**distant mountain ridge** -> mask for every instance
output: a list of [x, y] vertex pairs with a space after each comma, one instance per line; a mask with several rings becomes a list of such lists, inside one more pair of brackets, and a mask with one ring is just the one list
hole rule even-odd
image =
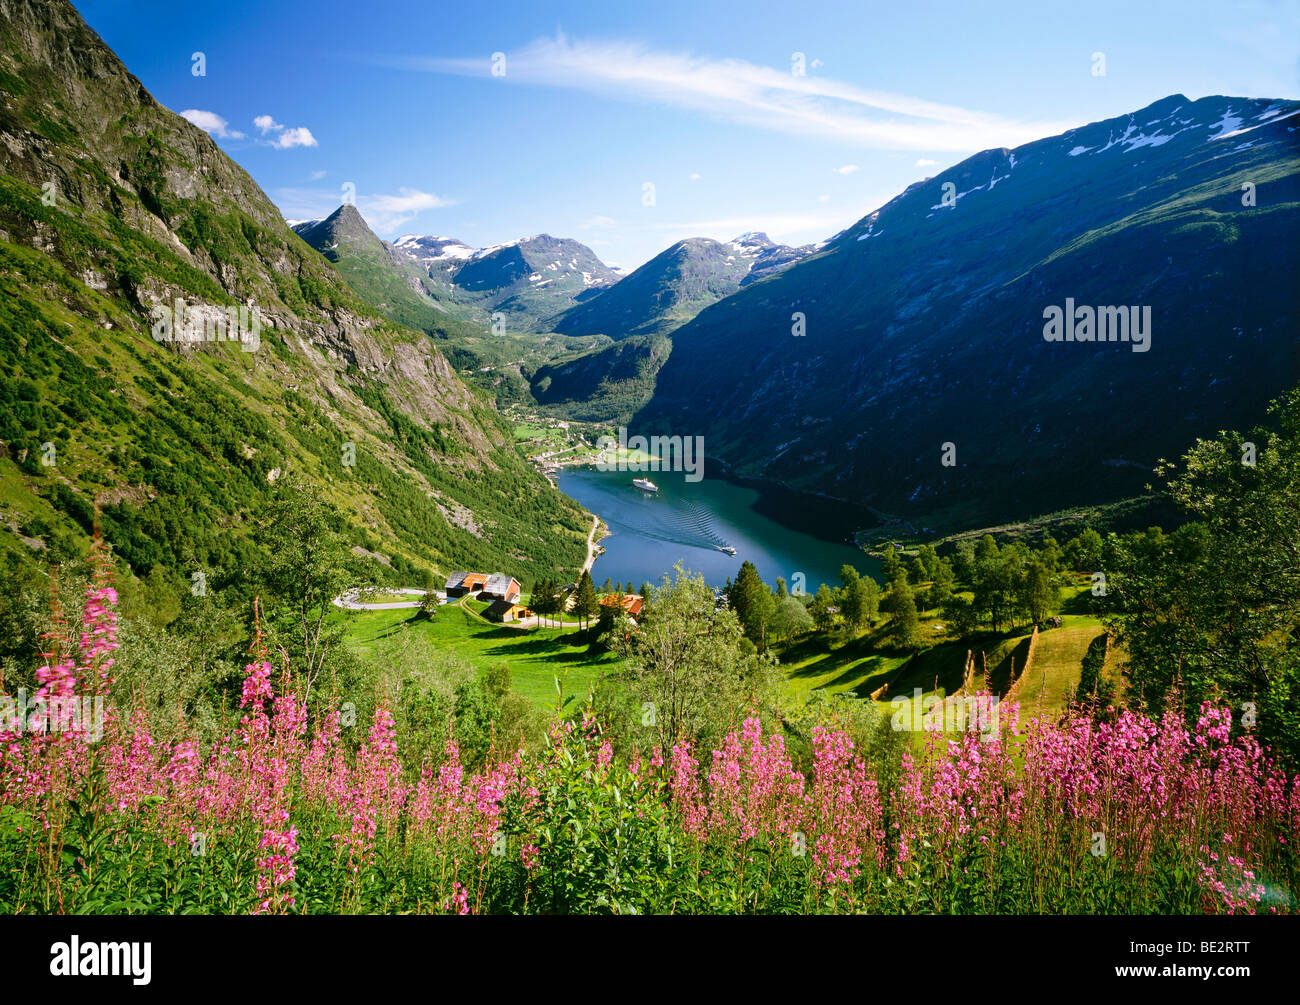
[[726, 243], [704, 238], [681, 240], [614, 284], [593, 292], [552, 322], [556, 330], [571, 336], [602, 335], [616, 339], [613, 346], [602, 346], [583, 356], [542, 365], [531, 375], [530, 392], [539, 403], [560, 409], [565, 415], [582, 420], [627, 422], [652, 396], [658, 372], [671, 355], [673, 345], [667, 336], [707, 307], [752, 284], [775, 275], [816, 251], [815, 246], [791, 247], [774, 243], [765, 233], [748, 232]]
[[699, 311], [750, 284], [778, 272], [812, 253], [812, 247], [796, 248], [775, 244], [766, 234], [750, 232], [725, 243], [705, 238], [681, 240], [618, 282], [568, 310], [555, 321], [555, 330], [574, 335], [605, 334], [615, 338], [649, 334], [666, 334], [694, 317]]
[[[736, 472], [864, 503], [891, 512], [967, 526], [1139, 494], [1157, 457], [1179, 455], [1196, 436], [1261, 420], [1265, 401], [1296, 382], [1300, 310], [1293, 291], [1300, 261], [1300, 104], [1296, 101], [1172, 95], [1139, 110], [1015, 148], [987, 150], [913, 186], [784, 271], [733, 293], [676, 330], [652, 398], [636, 419], [638, 430], [705, 435], [708, 453]], [[1045, 341], [1045, 311], [1075, 305], [1147, 305], [1154, 319], [1152, 348]], [[942, 464], [945, 444], [953, 445], [955, 465]]]
[[[529, 387], [531, 374], [545, 364], [608, 344], [608, 339], [549, 335], [547, 318], [592, 290], [611, 272], [582, 245], [544, 235], [477, 250], [454, 238], [405, 234], [389, 244], [376, 236], [354, 206], [345, 204], [324, 220], [298, 221], [292, 225], [295, 232], [340, 270], [351, 286], [387, 318], [437, 339], [439, 347], [467, 379], [490, 392], [500, 406], [533, 401]], [[529, 269], [540, 268], [548, 279]]]
[[[617, 338], [637, 334], [666, 333], [692, 317], [700, 310], [743, 287], [774, 274], [814, 252], [814, 246], [791, 247], [775, 243], [763, 233], [749, 232], [725, 243], [699, 237], [680, 241], [628, 275], [605, 265], [590, 248], [576, 240], [543, 234], [477, 249], [452, 237], [406, 234], [391, 242], [345, 239], [340, 246], [333, 233], [341, 211], [324, 220], [292, 221], [292, 229], [352, 276], [359, 270], [348, 261], [351, 255], [368, 260], [372, 267], [380, 262], [373, 242], [380, 242], [406, 285], [430, 307], [482, 325], [502, 322], [517, 333], [554, 331], [576, 336], [604, 334]], [[370, 276], [360, 279], [386, 302], [405, 299], [391, 294], [391, 281]], [[348, 233], [365, 223], [353, 208], [349, 220]]]
[[407, 235], [388, 245], [400, 267], [416, 279], [429, 295], [464, 306], [477, 319], [491, 323], [493, 315], [502, 314], [506, 325], [518, 331], [550, 332], [550, 321], [590, 291], [616, 282], [621, 274], [605, 265], [589, 247], [575, 240], [542, 234], [476, 250], [453, 238]]

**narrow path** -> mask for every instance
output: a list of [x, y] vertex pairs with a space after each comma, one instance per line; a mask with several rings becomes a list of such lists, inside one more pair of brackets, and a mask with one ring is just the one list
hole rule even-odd
[[[348, 591], [333, 600], [334, 606], [349, 610], [382, 610], [419, 608], [426, 591], [419, 588], [392, 588], [381, 591], [390, 593], [415, 596], [421, 598], [410, 601], [403, 601], [379, 603], [363, 603], [358, 600], [359, 591], [353, 590]], [[446, 603], [446, 594], [440, 591], [434, 591], [441, 603]]]
[[480, 613], [469, 608], [466, 603], [469, 598], [469, 594], [465, 594], [457, 601], [457, 605], [468, 615], [477, 619], [486, 624], [492, 625], [493, 623], [484, 618]]
[[588, 571], [593, 567], [596, 555], [595, 554], [596, 543], [595, 542], [595, 534], [599, 525], [599, 517], [593, 514], [592, 528], [588, 536], [587, 547], [587, 558], [581, 571], [584, 572]]

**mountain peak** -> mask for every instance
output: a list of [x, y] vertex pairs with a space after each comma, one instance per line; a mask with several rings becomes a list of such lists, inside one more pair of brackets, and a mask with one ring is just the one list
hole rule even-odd
[[399, 237], [391, 243], [393, 247], [398, 249], [415, 259], [430, 261], [441, 259], [464, 259], [470, 257], [475, 251], [459, 239], [438, 235], [425, 235], [407, 234]]
[[337, 250], [340, 243], [368, 247], [375, 251], [382, 251], [382, 244], [353, 204], [345, 202], [323, 220], [295, 223], [290, 226], [303, 240], [333, 260], [337, 260]]
[[745, 232], [726, 244], [707, 237], [684, 238], [599, 294], [585, 300], [556, 320], [556, 330], [569, 335], [604, 334], [620, 338], [632, 335], [666, 334], [696, 315], [700, 311], [753, 282], [770, 276], [807, 256], [811, 249], [798, 249], [776, 244], [763, 232]]
[[354, 204], [346, 202], [339, 206], [339, 207], [327, 220], [336, 222], [368, 226]]

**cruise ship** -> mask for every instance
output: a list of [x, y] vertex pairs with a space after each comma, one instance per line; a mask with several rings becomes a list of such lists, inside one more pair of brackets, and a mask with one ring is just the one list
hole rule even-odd
[[644, 478], [635, 478], [632, 483], [637, 488], [645, 492], [657, 493], [658, 488], [651, 480]]

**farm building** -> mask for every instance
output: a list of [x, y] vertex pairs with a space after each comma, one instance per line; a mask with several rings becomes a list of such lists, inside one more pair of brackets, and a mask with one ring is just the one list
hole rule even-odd
[[515, 622], [527, 614], [526, 609], [519, 605], [509, 601], [498, 599], [482, 612], [487, 619], [504, 623]]
[[449, 598], [476, 594], [483, 600], [501, 600], [513, 604], [519, 600], [521, 593], [521, 584], [513, 577], [500, 573], [485, 574], [472, 572], [456, 571], [447, 576], [446, 591]]
[[621, 598], [623, 611], [634, 620], [640, 616], [644, 603], [643, 599], [640, 595], [626, 594], [621, 595], [609, 594], [600, 599], [600, 604], [604, 607], [612, 607], [619, 603]]
[[476, 593], [483, 589], [490, 577], [486, 574], [460, 571], [455, 571], [448, 576], [445, 587], [448, 597], [459, 596]]
[[501, 573], [494, 573], [486, 579], [480, 594], [481, 599], [495, 599], [505, 601], [513, 604], [517, 602], [521, 593], [521, 585], [517, 579]]

